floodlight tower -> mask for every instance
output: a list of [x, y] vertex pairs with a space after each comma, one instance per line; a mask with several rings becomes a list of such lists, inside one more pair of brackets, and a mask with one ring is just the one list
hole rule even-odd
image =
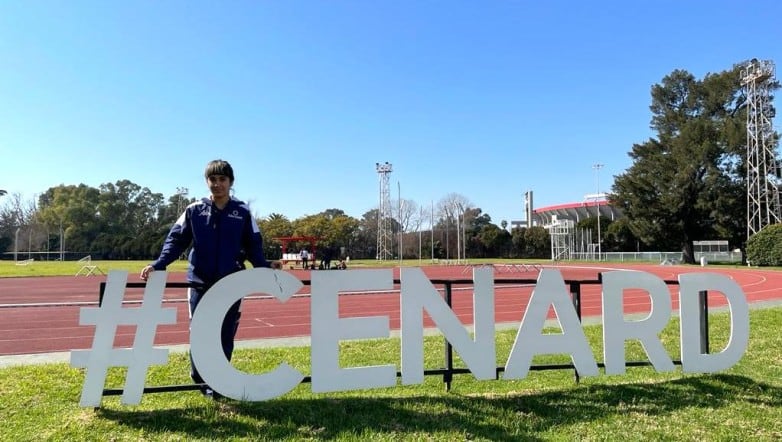
[[392, 171], [392, 164], [387, 162], [382, 163], [376, 163], [376, 169], [379, 179], [379, 202], [378, 217], [377, 240], [377, 251], [376, 260], [384, 260], [390, 258], [392, 253], [392, 232], [391, 223], [392, 217], [390, 199], [389, 176]]
[[772, 129], [771, 87], [775, 82], [775, 69], [773, 61], [752, 59], [740, 71], [742, 85], [745, 89], [747, 100], [747, 234], [748, 238], [766, 226], [780, 222], [780, 199], [779, 195], [780, 171], [775, 149], [776, 140]]

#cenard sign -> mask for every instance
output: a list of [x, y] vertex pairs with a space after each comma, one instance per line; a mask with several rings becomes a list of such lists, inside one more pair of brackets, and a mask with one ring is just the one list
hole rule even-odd
[[[265, 293], [285, 302], [304, 285], [291, 274], [277, 269], [253, 268], [229, 275], [213, 286], [202, 299], [191, 321], [191, 355], [204, 381], [222, 395], [238, 400], [259, 401], [280, 397], [300, 384], [305, 375], [282, 361], [269, 373], [251, 374], [236, 370], [224, 356], [220, 341], [220, 329], [225, 312], [238, 300], [250, 294]], [[370, 269], [341, 272], [313, 272], [311, 284], [311, 389], [316, 393], [391, 387], [398, 385], [396, 364], [342, 368], [339, 363], [339, 343], [344, 339], [390, 338], [389, 318], [385, 316], [341, 318], [338, 312], [338, 294], [345, 291], [388, 290], [393, 288], [392, 269]], [[424, 378], [423, 317], [425, 311], [462, 359], [476, 379], [496, 379], [493, 268], [474, 269], [474, 334], [463, 325], [422, 271], [417, 268], [402, 268], [400, 302], [401, 324], [401, 385], [421, 384]], [[740, 360], [747, 348], [749, 333], [749, 312], [744, 293], [735, 281], [724, 275], [712, 273], [687, 273], [679, 275], [680, 346], [682, 371], [708, 373], [728, 369]], [[640, 342], [656, 371], [674, 371], [674, 364], [658, 337], [672, 316], [670, 292], [662, 279], [647, 272], [622, 270], [602, 273], [603, 359], [606, 375], [625, 374], [625, 342], [632, 339]], [[528, 374], [534, 355], [568, 354], [581, 377], [599, 375], [598, 366], [575, 310], [561, 273], [554, 269], [543, 269], [540, 273], [504, 368], [502, 379], [522, 379]], [[82, 323], [135, 324], [138, 329], [131, 359], [106, 344], [97, 345], [100, 324], [96, 328], [96, 341], [91, 351], [72, 351], [72, 365], [88, 368], [81, 404], [85, 406], [99, 406], [105, 376], [90, 376], [90, 369], [105, 371], [109, 366], [129, 366], [122, 402], [130, 404], [139, 403], [145, 376], [131, 376], [132, 372], [145, 372], [150, 364], [167, 362], [167, 350], [152, 347], [152, 343], [139, 345], [139, 331], [152, 328], [152, 335], [157, 324], [173, 322], [172, 315], [159, 306], [165, 284], [165, 272], [154, 272], [147, 285], [143, 309], [150, 299], [158, 300], [151, 313], [132, 319], [103, 317], [140, 309], [104, 308], [106, 300], [114, 292], [121, 299], [128, 273], [115, 271], [109, 274], [104, 305], [96, 309], [82, 309]], [[731, 334], [728, 344], [720, 352], [703, 354], [700, 347], [699, 295], [701, 291], [718, 292], [726, 298], [730, 308]], [[623, 293], [634, 289], [644, 290], [651, 299], [652, 310], [644, 319], [628, 320], [623, 315]], [[549, 307], [555, 309], [562, 333], [543, 333]], [[135, 371], [137, 360], [147, 361], [147, 366]]]

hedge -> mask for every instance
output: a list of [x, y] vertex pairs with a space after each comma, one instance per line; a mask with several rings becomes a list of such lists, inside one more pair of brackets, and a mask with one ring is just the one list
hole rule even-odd
[[760, 231], [750, 237], [747, 242], [747, 246], [746, 250], [748, 264], [755, 266], [782, 266], [782, 224], [773, 224], [765, 227]]

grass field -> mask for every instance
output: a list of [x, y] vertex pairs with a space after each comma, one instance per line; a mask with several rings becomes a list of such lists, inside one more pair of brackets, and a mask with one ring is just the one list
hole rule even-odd
[[[659, 373], [648, 367], [629, 367], [626, 375], [583, 378], [576, 384], [572, 370], [533, 371], [523, 380], [476, 381], [471, 375], [456, 375], [451, 392], [445, 392], [441, 377], [428, 376], [423, 385], [314, 395], [306, 383], [278, 399], [254, 403], [229, 400], [212, 401], [193, 391], [147, 394], [138, 406], [121, 406], [118, 396], [106, 397], [98, 410], [78, 406], [85, 373], [66, 364], [48, 364], [0, 368], [0, 441], [78, 441], [337, 440], [350, 441], [383, 440], [484, 441], [565, 440], [776, 441], [782, 437], [782, 308], [777, 307], [751, 311], [749, 348], [740, 362], [729, 370], [718, 374]], [[309, 347], [236, 350], [233, 365], [249, 373], [266, 373], [283, 360], [307, 375], [310, 371]], [[344, 341], [339, 348], [341, 367], [400, 363], [399, 340]], [[172, 353], [167, 365], [153, 367], [147, 375], [147, 386], [189, 383], [188, 359], [185, 353]], [[26, 267], [0, 261], [0, 276], [73, 275], [81, 266], [71, 262], [36, 262]], [[711, 350], [718, 351], [726, 345], [730, 331], [729, 316], [723, 312], [710, 315]], [[426, 369], [443, 367], [443, 343], [440, 337], [425, 338]], [[678, 360], [679, 324], [674, 318], [663, 333], [662, 340], [669, 355]], [[497, 366], [504, 365], [516, 335], [512, 330], [497, 332]], [[602, 360], [602, 326], [584, 327], [597, 361]], [[123, 261], [92, 262], [104, 269], [140, 269], [145, 262]], [[126, 370], [110, 368], [106, 388], [122, 388]], [[638, 343], [627, 343], [627, 360], [647, 360]], [[569, 358], [560, 355], [536, 358], [536, 364], [569, 362]], [[351, 267], [377, 266], [376, 261], [354, 262]], [[174, 271], [187, 268], [182, 260], [169, 269]], [[418, 265], [417, 259], [403, 264]]]
[[[427, 440], [442, 441], [465, 440], [507, 441], [526, 440], [669, 440], [673, 441], [734, 440], [780, 440], [782, 434], [782, 336], [782, 308], [751, 311], [750, 347], [741, 361], [727, 372], [716, 374], [657, 373], [648, 367], [628, 368], [627, 375], [584, 378], [577, 385], [570, 370], [531, 371], [527, 379], [512, 381], [475, 381], [471, 375], [456, 375], [451, 392], [445, 392], [440, 376], [429, 376], [421, 386], [313, 395], [308, 383], [273, 401], [251, 403], [229, 400], [213, 401], [191, 391], [145, 394], [139, 406], [122, 406], [117, 396], [105, 397], [101, 409], [78, 407], [84, 372], [64, 364], [21, 366], [0, 369], [0, 440], [102, 440], [122, 441], [153, 440], [171, 441], [214, 440]], [[309, 373], [309, 348], [238, 349], [232, 364], [248, 373], [264, 373], [284, 360], [304, 373]], [[399, 340], [348, 341], [341, 344], [340, 362], [343, 367], [399, 363]], [[166, 366], [153, 367], [148, 374], [147, 385], [168, 385], [188, 382], [186, 353], [175, 353]], [[711, 321], [712, 349], [724, 348], [730, 330], [727, 313], [716, 313]], [[442, 337], [426, 337], [426, 368], [442, 368]], [[497, 333], [498, 366], [503, 366], [516, 334], [510, 330]], [[678, 324], [674, 319], [661, 337], [670, 355], [678, 355]], [[586, 326], [586, 332], [597, 359], [601, 360], [601, 326]], [[122, 388], [125, 369], [111, 369], [106, 388]], [[638, 344], [628, 343], [628, 360], [646, 360]], [[567, 362], [568, 357], [539, 357], [534, 363]]]
[[[0, 277], [28, 277], [51, 276], [73, 276], [83, 267], [84, 263], [73, 261], [34, 261], [28, 264], [22, 265], [18, 265], [12, 261], [0, 261]], [[102, 272], [108, 273], [108, 271], [117, 269], [140, 272], [141, 270], [148, 262], [144, 261], [92, 261], [89, 265], [97, 265]], [[181, 260], [172, 264], [169, 268], [170, 271], [185, 271], [187, 268], [187, 261]]]
[[[23, 265], [18, 265], [12, 261], [0, 261], [0, 277], [25, 277], [48, 276], [71, 276], [77, 274], [84, 264], [76, 261], [36, 261]], [[150, 261], [92, 261], [90, 265], [96, 265], [105, 273], [111, 270], [117, 269], [133, 271], [140, 271]], [[400, 261], [355, 260], [351, 260], [349, 264], [350, 268], [357, 268], [399, 266]], [[469, 262], [473, 264], [497, 263], [542, 262], [539, 260], [514, 260], [492, 259], [476, 259]], [[433, 262], [428, 259], [411, 259], [401, 262], [403, 266], [429, 265]], [[188, 264], [186, 260], [179, 260], [169, 266], [168, 271], [185, 271]]]
[[[37, 261], [24, 265], [17, 265], [12, 261], [0, 260], [0, 277], [68, 276], [74, 275], [82, 268], [83, 264], [75, 261]], [[401, 262], [397, 260], [392, 261], [362, 260], [351, 260], [348, 268], [361, 268], [399, 266], [424, 266], [433, 264], [431, 259], [408, 259]], [[149, 261], [92, 261], [90, 265], [96, 265], [105, 273], [111, 270], [117, 269], [133, 271], [140, 271]], [[550, 260], [543, 260], [499, 259], [493, 258], [491, 259], [470, 259], [469, 264], [501, 264], [520, 263], [551, 264]], [[179, 260], [169, 266], [168, 271], [186, 271], [188, 263], [184, 260]], [[712, 266], [717, 265], [722, 268], [741, 268], [742, 266], [734, 264], [727, 264], [711, 263]], [[659, 264], [656, 262], [650, 262], [634, 261], [633, 264]], [[579, 261], [579, 263], [586, 264], [591, 263], [586, 261]]]

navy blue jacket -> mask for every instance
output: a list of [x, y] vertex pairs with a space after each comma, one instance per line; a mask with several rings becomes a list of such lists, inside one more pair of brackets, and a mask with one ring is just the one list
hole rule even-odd
[[244, 202], [231, 198], [222, 210], [217, 209], [209, 198], [204, 198], [200, 201], [190, 204], [171, 228], [165, 241], [160, 256], [151, 265], [157, 270], [165, 270], [167, 266], [176, 260], [192, 244], [192, 248], [189, 254], [188, 280], [208, 288], [225, 276], [243, 269], [245, 258], [255, 267], [270, 267], [270, 263], [264, 258], [262, 237], [259, 229], [248, 207]]

